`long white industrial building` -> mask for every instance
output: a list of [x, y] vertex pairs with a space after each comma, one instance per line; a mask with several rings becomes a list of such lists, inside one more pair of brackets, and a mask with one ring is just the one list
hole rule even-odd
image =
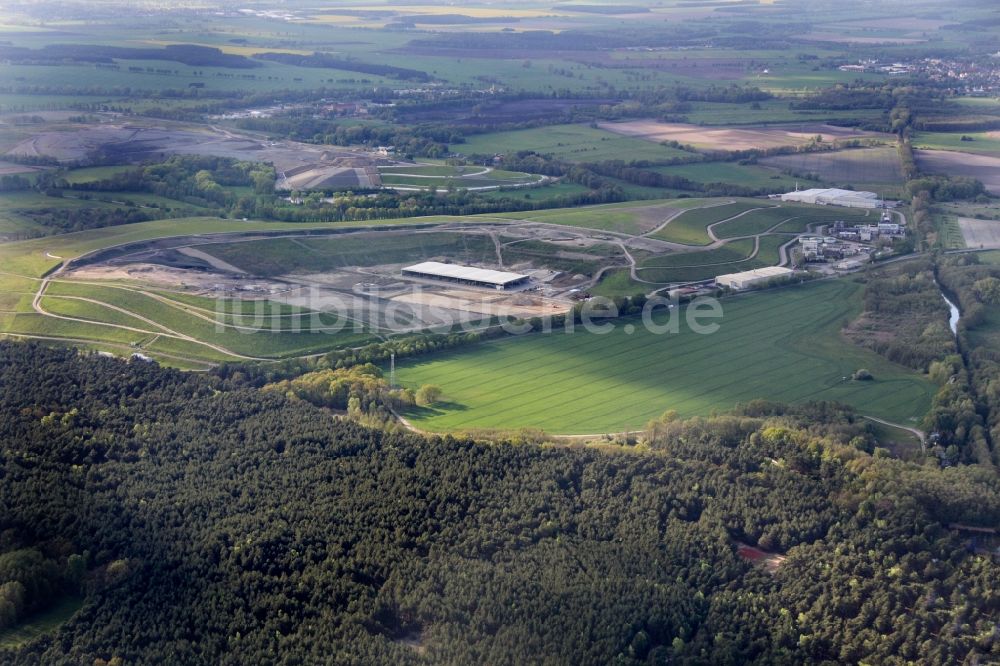
[[877, 208], [881, 202], [877, 193], [864, 191], [857, 191], [834, 188], [814, 188], [805, 190], [786, 193], [781, 195], [782, 201], [816, 204], [832, 205], [853, 208]]
[[403, 268], [402, 275], [408, 277], [448, 282], [472, 286], [492, 288], [499, 290], [509, 289], [523, 284], [529, 280], [529, 276], [515, 273], [451, 264], [430, 261]]
[[720, 275], [715, 278], [716, 286], [727, 287], [734, 290], [742, 290], [760, 284], [765, 283], [771, 279], [791, 276], [794, 271], [786, 267], [770, 266], [737, 273]]

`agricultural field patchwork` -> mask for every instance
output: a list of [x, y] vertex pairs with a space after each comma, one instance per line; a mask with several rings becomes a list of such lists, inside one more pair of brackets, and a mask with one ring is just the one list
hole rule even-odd
[[683, 177], [698, 183], [721, 183], [749, 188], [767, 193], [789, 191], [795, 188], [795, 179], [782, 173], [779, 169], [756, 165], [743, 165], [732, 162], [706, 162], [654, 168], [655, 172], [665, 175]]

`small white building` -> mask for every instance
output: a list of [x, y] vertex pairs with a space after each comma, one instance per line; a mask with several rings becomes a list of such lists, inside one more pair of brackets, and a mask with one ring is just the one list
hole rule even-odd
[[787, 267], [770, 266], [737, 273], [720, 275], [715, 278], [716, 286], [725, 287], [735, 290], [741, 290], [765, 283], [776, 278], [789, 277], [795, 272]]
[[847, 190], [835, 188], [813, 188], [805, 190], [790, 192], [781, 195], [781, 201], [826, 205], [832, 205], [853, 208], [862, 208], [871, 209], [878, 208], [881, 204], [878, 194], [873, 192]]

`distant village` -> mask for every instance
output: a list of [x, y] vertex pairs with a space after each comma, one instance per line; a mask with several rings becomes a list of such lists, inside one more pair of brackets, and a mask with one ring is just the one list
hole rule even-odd
[[1000, 52], [985, 59], [975, 59], [925, 58], [907, 61], [887, 62], [875, 59], [862, 60], [855, 64], [846, 64], [839, 67], [841, 71], [849, 72], [886, 74], [892, 76], [922, 76], [929, 80], [941, 83], [953, 83], [956, 93], [985, 97], [1000, 94]]

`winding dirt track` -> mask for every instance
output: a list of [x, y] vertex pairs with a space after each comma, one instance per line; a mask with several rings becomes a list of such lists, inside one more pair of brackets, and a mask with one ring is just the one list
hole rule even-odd
[[49, 285], [55, 275], [62, 271], [64, 264], [57, 271], [48, 277], [44, 278], [34, 296], [32, 303], [33, 310], [38, 314], [52, 318], [131, 331], [148, 335], [158, 335], [182, 340], [207, 347], [226, 355], [244, 360], [265, 361], [269, 359], [244, 355], [227, 349], [221, 346], [206, 342], [168, 328], [137, 313], [106, 303], [81, 297], [68, 297], [77, 300], [91, 302], [117, 311], [149, 324], [162, 331], [151, 331], [134, 327], [54, 314], [45, 310], [42, 306], [42, 300]]
[[891, 427], [906, 431], [916, 436], [920, 442], [922, 450], [925, 450], [926, 444], [926, 436], [924, 432], [918, 429], [867, 415], [863, 415], [863, 418]]

